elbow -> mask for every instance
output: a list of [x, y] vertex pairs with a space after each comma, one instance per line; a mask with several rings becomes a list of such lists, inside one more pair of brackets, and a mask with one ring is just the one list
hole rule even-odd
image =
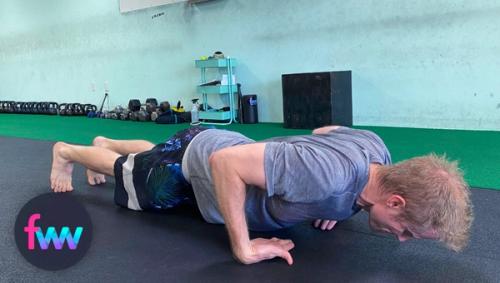
[[212, 177], [214, 182], [223, 178], [226, 180], [230, 179], [234, 182], [234, 178], [238, 176], [237, 172], [235, 169], [233, 155], [231, 151], [226, 149], [222, 149], [211, 154], [208, 159], [209, 166]]
[[225, 162], [224, 160], [226, 159], [226, 155], [224, 150], [220, 150], [210, 154], [208, 161], [210, 167], [212, 171], [221, 169]]
[[215, 163], [217, 158], [219, 158], [216, 155], [217, 152], [214, 152], [210, 154], [208, 159], [208, 163], [211, 169], [213, 167]]
[[235, 181], [234, 179], [235, 175], [232, 169], [228, 158], [228, 154], [224, 150], [218, 151], [211, 154], [208, 159], [209, 169], [214, 187], [215, 194], [218, 200], [220, 196], [225, 194], [224, 191], [227, 191], [227, 186], [223, 185], [229, 183], [233, 185]]

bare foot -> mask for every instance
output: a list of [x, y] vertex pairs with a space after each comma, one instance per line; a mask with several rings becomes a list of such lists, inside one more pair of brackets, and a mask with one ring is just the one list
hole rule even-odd
[[93, 186], [98, 184], [102, 184], [106, 183], [105, 175], [103, 174], [101, 174], [87, 168], [86, 175], [87, 173], [88, 183]]
[[68, 148], [70, 145], [60, 142], [59, 142], [54, 145], [53, 150], [53, 160], [51, 173], [50, 177], [51, 187], [54, 192], [68, 192], [73, 190], [72, 183], [72, 179], [73, 163], [68, 160], [64, 158], [64, 150]]

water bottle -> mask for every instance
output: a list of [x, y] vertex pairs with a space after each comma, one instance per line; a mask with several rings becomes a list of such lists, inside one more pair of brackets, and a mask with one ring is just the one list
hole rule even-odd
[[193, 105], [191, 112], [191, 125], [196, 125], [200, 124], [199, 117], [199, 105], [198, 100], [200, 99], [192, 99]]

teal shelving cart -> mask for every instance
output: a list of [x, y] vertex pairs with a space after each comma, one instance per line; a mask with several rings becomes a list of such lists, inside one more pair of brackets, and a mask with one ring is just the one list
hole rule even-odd
[[[199, 118], [202, 124], [228, 125], [236, 121], [238, 110], [236, 104], [235, 94], [237, 93], [237, 85], [233, 83], [234, 68], [237, 64], [237, 60], [234, 58], [223, 58], [219, 59], [211, 58], [213, 59], [201, 60], [195, 60], [195, 66], [201, 70], [201, 82], [199, 86], [197, 86], [197, 93], [201, 95], [201, 103], [205, 111], [199, 111]], [[227, 76], [227, 85], [215, 84], [217, 85], [202, 85], [207, 83], [206, 72], [208, 68], [213, 68], [224, 69]], [[213, 94], [222, 95], [228, 95], [229, 109], [228, 111], [224, 111], [213, 109], [208, 110], [208, 96]]]

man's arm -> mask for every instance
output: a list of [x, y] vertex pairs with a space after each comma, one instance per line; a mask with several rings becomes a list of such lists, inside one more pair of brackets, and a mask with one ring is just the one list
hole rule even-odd
[[333, 130], [335, 130], [339, 128], [341, 126], [334, 125], [332, 126], [327, 126], [319, 128], [313, 130], [312, 134], [326, 134]]
[[[331, 230], [336, 225], [337, 221], [333, 220], [328, 220], [318, 219], [313, 222], [313, 226], [316, 228], [323, 230]], [[326, 126], [319, 128], [313, 130], [312, 134], [326, 134], [332, 131], [337, 129], [341, 126], [335, 125], [331, 125], [333, 126]]]
[[294, 246], [292, 240], [283, 240], [275, 238], [269, 239], [257, 238], [250, 241], [244, 208], [246, 195], [246, 185], [254, 185], [261, 189], [265, 189], [264, 155], [265, 143], [256, 143], [231, 147], [220, 150], [211, 155], [209, 161], [217, 199], [221, 213], [224, 219], [229, 236], [233, 253], [237, 260], [245, 264], [249, 264], [276, 257], [280, 257], [286, 260], [288, 264], [292, 264], [293, 260], [289, 252]]

